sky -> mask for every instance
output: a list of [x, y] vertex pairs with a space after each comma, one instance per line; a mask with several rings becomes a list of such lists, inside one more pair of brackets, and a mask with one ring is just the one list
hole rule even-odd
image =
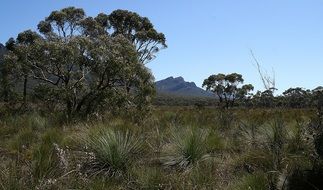
[[117, 9], [125, 9], [136, 12], [142, 16], [148, 17], [158, 31], [164, 33], [166, 37], [168, 48], [159, 52], [154, 60], [147, 65], [151, 70], [157, 81], [171, 76], [181, 76], [187, 81], [194, 81], [200, 88], [204, 79], [213, 74], [222, 73], [226, 74], [236, 72], [242, 74], [245, 82], [253, 84], [256, 90], [265, 90], [256, 69], [250, 52], [252, 50], [263, 68], [270, 75], [275, 70], [276, 87], [279, 94], [291, 87], [301, 87], [312, 89], [323, 84], [323, 0], [317, 0], [188, 0], [74, 0], [0, 0], [0, 43], [4, 43], [11, 37], [16, 37], [18, 33], [28, 29], [36, 30], [37, 24], [53, 11], [72, 6], [83, 8], [88, 16], [95, 16], [99, 13], [103, 12], [107, 14]]

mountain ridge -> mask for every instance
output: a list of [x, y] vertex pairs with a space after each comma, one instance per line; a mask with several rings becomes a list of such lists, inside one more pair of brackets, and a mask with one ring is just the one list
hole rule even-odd
[[201, 88], [196, 86], [197, 85], [193, 82], [189, 82], [185, 81], [183, 77], [179, 76], [180, 77], [175, 77], [171, 76], [161, 80], [155, 82], [155, 83], [157, 94], [164, 94], [176, 96], [191, 97], [214, 97], [213, 94]]

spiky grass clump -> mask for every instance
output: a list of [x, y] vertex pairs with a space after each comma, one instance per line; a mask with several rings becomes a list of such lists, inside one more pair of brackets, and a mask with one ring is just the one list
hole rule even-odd
[[33, 154], [33, 175], [35, 179], [41, 181], [50, 178], [54, 178], [62, 174], [62, 168], [60, 168], [61, 162], [59, 156], [55, 147], [55, 145], [60, 144], [63, 140], [61, 132], [56, 129], [52, 129], [48, 131], [42, 136], [42, 138], [40, 144], [36, 147], [35, 148]]
[[215, 130], [210, 130], [209, 134], [207, 136], [206, 141], [207, 145], [206, 145], [210, 152], [215, 152], [220, 151], [225, 149], [225, 145], [224, 138]]
[[104, 174], [110, 176], [114, 176], [118, 177], [122, 175], [132, 163], [134, 156], [140, 152], [142, 148], [143, 142], [141, 138], [139, 138], [128, 131], [124, 132], [113, 130], [109, 128], [101, 129], [89, 135], [85, 140], [86, 143], [90, 150], [90, 151], [94, 153], [94, 158], [88, 163], [87, 167], [92, 175]]
[[31, 129], [33, 128], [28, 127], [27, 128], [23, 128], [20, 130], [18, 132], [9, 142], [9, 144], [8, 148], [10, 148], [10, 150], [18, 152], [23, 152], [21, 151], [26, 150], [36, 141], [37, 141], [38, 136], [37, 136], [36, 132]]
[[234, 190], [265, 190], [269, 189], [268, 186], [268, 182], [267, 178], [265, 174], [261, 172], [257, 172], [259, 173], [249, 174], [248, 174], [239, 179], [234, 183], [231, 185], [229, 189]]
[[273, 170], [278, 171], [282, 169], [282, 163], [283, 159], [286, 155], [285, 151], [287, 146], [288, 139], [288, 135], [287, 126], [281, 117], [276, 117], [274, 120], [267, 125], [262, 126], [262, 127], [259, 132], [259, 139], [262, 139], [262, 142], [260, 142], [265, 150], [267, 150], [271, 157], [273, 165]]
[[207, 139], [208, 133], [204, 130], [197, 128], [185, 128], [172, 132], [173, 136], [171, 140], [172, 142], [171, 146], [173, 147], [171, 154], [166, 156], [161, 159], [165, 166], [173, 167], [174, 166], [178, 167], [182, 169], [186, 169], [196, 163], [209, 157], [211, 157], [207, 153]]

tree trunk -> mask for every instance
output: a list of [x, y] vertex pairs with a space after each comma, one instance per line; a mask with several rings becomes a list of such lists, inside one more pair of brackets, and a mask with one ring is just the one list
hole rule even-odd
[[8, 70], [6, 66], [6, 65], [3, 64], [1, 70], [2, 78], [1, 83], [3, 90], [3, 94], [4, 102], [9, 102], [9, 94], [10, 88], [8, 76]]
[[70, 100], [68, 100], [66, 101], [67, 115], [67, 120], [70, 121], [72, 117], [72, 113], [73, 115], [72, 110], [72, 104]]
[[24, 76], [24, 80], [23, 95], [23, 104], [26, 105], [27, 101], [27, 85], [28, 79], [26, 73]]
[[225, 100], [225, 108], [228, 109], [229, 107], [229, 101], [226, 94], [224, 94]]

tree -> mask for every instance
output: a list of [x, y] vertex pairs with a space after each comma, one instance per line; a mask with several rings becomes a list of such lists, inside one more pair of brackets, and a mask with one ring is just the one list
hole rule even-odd
[[273, 92], [272, 94], [274, 94], [274, 91], [277, 90], [276, 87], [275, 73], [273, 69], [272, 72], [272, 76], [269, 75], [266, 70], [264, 72], [258, 60], [254, 54], [252, 50], [250, 50], [250, 53], [255, 63], [256, 68], [264, 86], [265, 90], [264, 92], [269, 90]]
[[321, 86], [319, 86], [312, 90], [312, 93], [313, 103], [317, 110], [317, 114], [318, 122], [317, 127], [320, 128], [320, 129], [323, 135], [322, 125], [323, 121], [323, 87]]
[[16, 40], [12, 39], [10, 39], [7, 43], [7, 48], [9, 51], [7, 56], [6, 59], [8, 62], [14, 62], [12, 66], [10, 67], [15, 68], [15, 77], [19, 80], [23, 81], [23, 104], [26, 105], [27, 101], [27, 87], [28, 77], [30, 69], [29, 67], [30, 63], [29, 64], [31, 54], [33, 50], [31, 45], [35, 43], [37, 40], [41, 38], [39, 34], [30, 30], [28, 30], [21, 33], [19, 33]]
[[[111, 13], [108, 17], [109, 23], [112, 31], [111, 36], [121, 35], [120, 34], [124, 36], [128, 39], [134, 44], [139, 55], [139, 61], [144, 64], [149, 62], [154, 58], [156, 53], [162, 48], [167, 48], [165, 37], [163, 33], [160, 33], [155, 30], [153, 25], [148, 18], [140, 16], [136, 13], [125, 10], [116, 10]], [[101, 13], [100, 18], [104, 17]]]
[[[68, 7], [58, 11], [53, 11], [51, 14], [38, 24], [39, 33], [31, 32], [27, 31], [18, 36], [14, 49], [11, 53], [14, 55], [11, 60], [19, 60], [20, 65], [24, 65], [23, 70], [24, 76], [28, 76], [33, 82], [33, 88], [35, 96], [43, 102], [51, 102], [51, 105], [57, 105], [64, 108], [69, 118], [82, 113], [87, 114], [95, 112], [102, 108], [108, 106], [112, 109], [116, 107], [121, 107], [129, 109], [134, 107], [143, 111], [151, 100], [151, 97], [154, 93], [153, 76], [143, 64], [140, 58], [142, 55], [132, 41], [123, 33], [109, 32], [110, 25], [108, 18], [105, 14], [99, 14], [96, 18], [86, 17], [83, 10], [72, 7]], [[135, 25], [136, 21], [129, 20], [129, 25]], [[115, 20], [114, 26], [123, 20], [116, 21]], [[21, 55], [25, 55], [22, 60]]]
[[261, 91], [257, 91], [255, 95], [253, 96], [252, 101], [254, 105], [264, 107], [273, 107], [275, 104], [275, 98], [272, 90], [266, 90], [262, 92]]
[[12, 50], [14, 45], [14, 40], [15, 39], [11, 38], [6, 42], [5, 47], [3, 47], [3, 49], [2, 54], [0, 60], [0, 96], [3, 100], [5, 102], [10, 102], [12, 103], [16, 101], [16, 95], [17, 95], [14, 89], [14, 87], [19, 80], [18, 71], [17, 73], [18, 67], [17, 63], [16, 65], [17, 60], [15, 59], [9, 59], [11, 54], [10, 55], [10, 50]]
[[[238, 92], [241, 90], [237, 87], [244, 82], [244, 79], [243, 79], [241, 74], [233, 73], [227, 75], [220, 73], [219, 74], [210, 76], [206, 79], [204, 81], [202, 85], [202, 87], [206, 87], [206, 90], [211, 91], [217, 95], [221, 104], [223, 102], [225, 103], [225, 107], [228, 108], [229, 106], [233, 106], [238, 94]], [[246, 91], [247, 89], [253, 85], [248, 85], [244, 87]]]
[[283, 92], [284, 98], [285, 96], [286, 103], [288, 107], [297, 108], [305, 107], [308, 103], [309, 95], [307, 91], [302, 88], [298, 87], [294, 88], [290, 88]]
[[[9, 63], [8, 65], [4, 60], [5, 54], [6, 56], [7, 48], [1, 44], [0, 45], [0, 82], [0, 97], [3, 98], [4, 101], [7, 102], [9, 101], [9, 96], [11, 89], [11, 85], [9, 77], [10, 71]], [[8, 43], [10, 40], [7, 42]]]
[[126, 38], [135, 46], [138, 53], [139, 61], [144, 64], [150, 62], [160, 50], [167, 47], [165, 35], [157, 31], [147, 17], [142, 17], [136, 13], [126, 10], [115, 10], [109, 15], [102, 13], [98, 14], [95, 18], [89, 17], [85, 17], [85, 12], [81, 9], [77, 9], [73, 7], [69, 7], [58, 11], [54, 11], [43, 21], [39, 23], [38, 27], [42, 33], [45, 33], [54, 37], [53, 32], [62, 37], [71, 37], [80, 29], [84, 35], [93, 37], [104, 34], [114, 37], [120, 35], [124, 36]]
[[254, 90], [254, 86], [251, 84], [248, 84], [244, 85], [240, 88], [238, 89], [237, 98], [242, 101], [244, 101], [245, 104], [247, 104], [251, 98], [252, 96], [252, 94], [250, 92]]

